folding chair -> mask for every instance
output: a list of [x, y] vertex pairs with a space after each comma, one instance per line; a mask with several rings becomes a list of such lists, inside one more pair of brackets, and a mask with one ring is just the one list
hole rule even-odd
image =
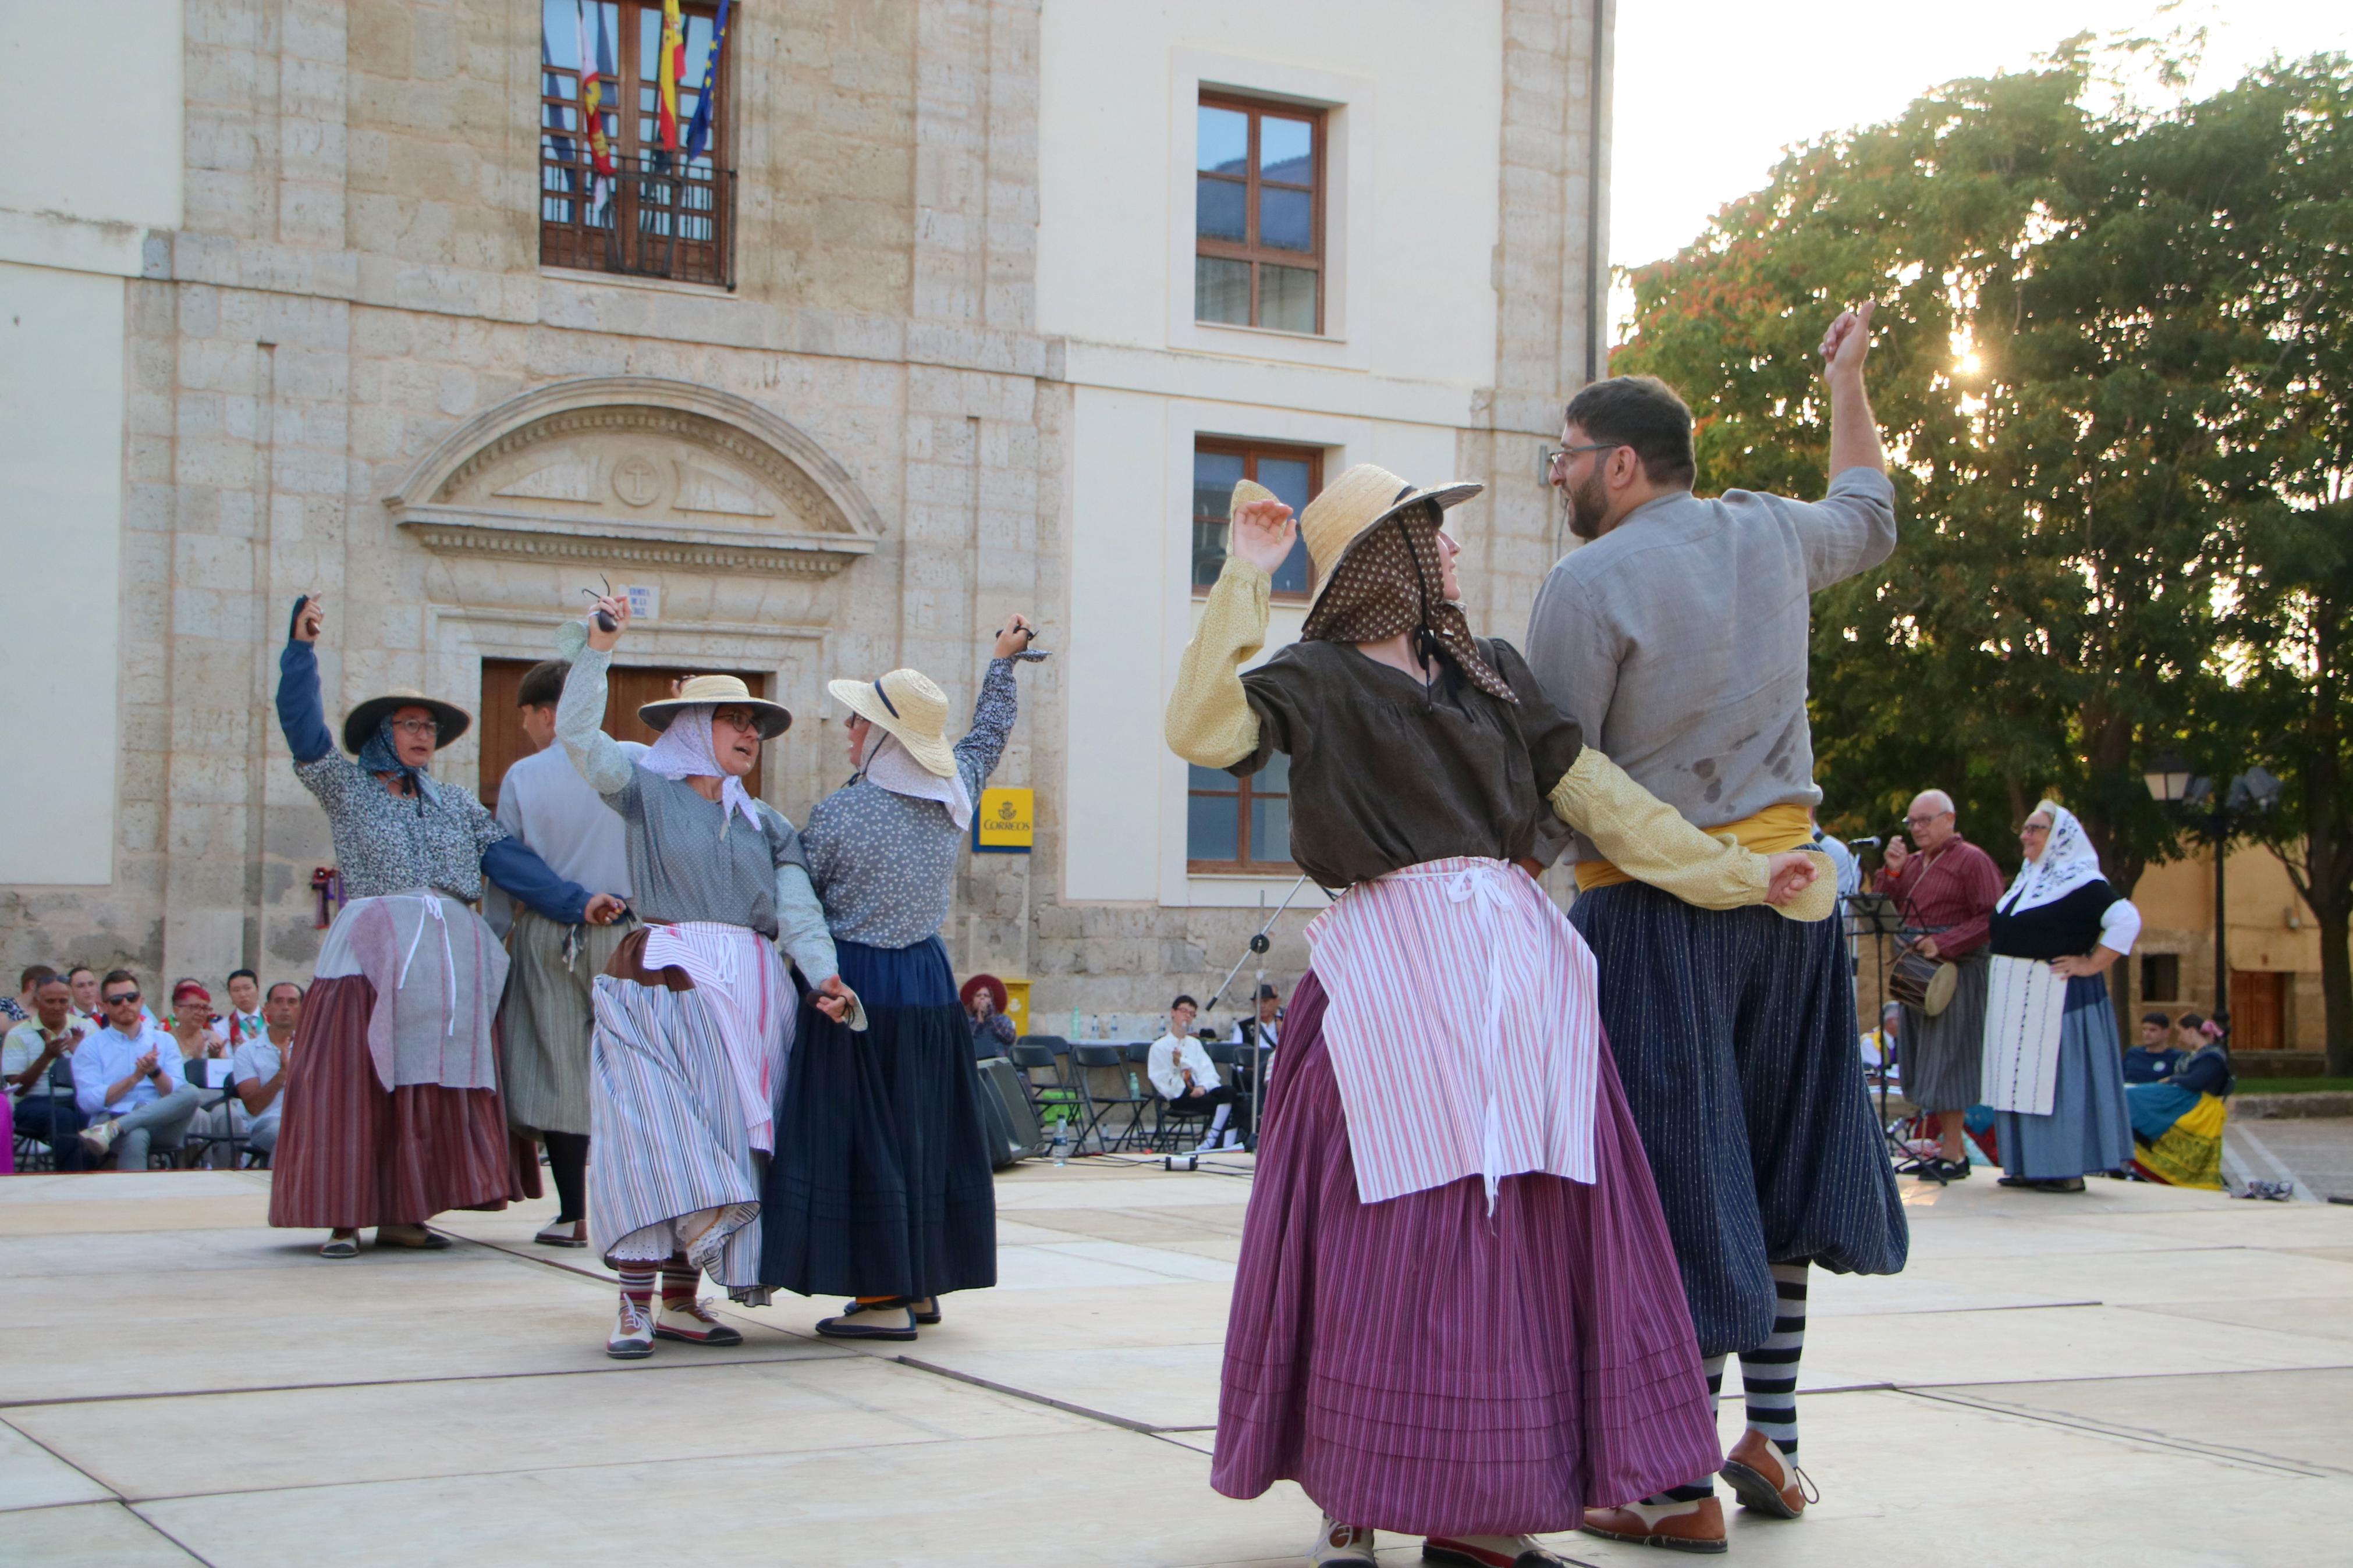
[[[1088, 1128], [1096, 1135], [1099, 1148], [1108, 1152], [1144, 1138], [1144, 1111], [1156, 1098], [1142, 1089], [1129, 1052], [1134, 1047], [1126, 1045], [1082, 1042], [1071, 1045], [1072, 1068], [1086, 1094], [1090, 1110]], [[1124, 1107], [1129, 1119], [1114, 1138], [1104, 1136], [1104, 1123], [1107, 1113]], [[1116, 1091], [1108, 1095], [1096, 1092], [1100, 1074], [1106, 1072], [1113, 1074]]]
[[[235, 1131], [235, 1113], [233, 1110], [225, 1120], [230, 1131], [220, 1133], [198, 1132], [193, 1119], [180, 1143], [174, 1150], [155, 1152], [179, 1156], [183, 1163], [181, 1168], [209, 1168], [214, 1148], [225, 1143], [230, 1146], [230, 1168], [234, 1168], [244, 1136]], [[230, 1063], [202, 1058], [184, 1059], [183, 1069], [191, 1084], [200, 1089], [219, 1089], [219, 1099], [200, 1102], [197, 1119], [212, 1110], [237, 1104]], [[212, 1081], [217, 1076], [218, 1085]]]
[[[1061, 1058], [1067, 1055], [1070, 1047], [1060, 1036], [1026, 1036], [1017, 1039], [1009, 1053], [1041, 1127], [1050, 1129], [1059, 1121], [1071, 1127], [1073, 1149], [1083, 1137], [1091, 1113], [1082, 1085], [1073, 1081]], [[1050, 1076], [1041, 1082], [1034, 1076], [1041, 1071]]]

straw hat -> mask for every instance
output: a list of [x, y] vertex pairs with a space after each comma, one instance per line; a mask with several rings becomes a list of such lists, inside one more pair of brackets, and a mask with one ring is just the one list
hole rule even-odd
[[[1478, 482], [1456, 480], [1432, 487], [1418, 487], [1377, 466], [1361, 463], [1349, 468], [1309, 502], [1298, 519], [1314, 571], [1317, 584], [1308, 605], [1312, 613], [1351, 546], [1371, 530], [1403, 509], [1423, 500], [1434, 501], [1443, 510], [1478, 495], [1484, 487]], [[1271, 493], [1247, 480], [1237, 486], [1233, 505], [1237, 509], [1248, 500], [1271, 499]]]
[[447, 747], [459, 738], [471, 726], [470, 715], [453, 704], [427, 697], [411, 688], [396, 688], [387, 693], [364, 701], [350, 710], [343, 723], [343, 739], [344, 750], [356, 755], [375, 732], [383, 718], [404, 707], [423, 707], [431, 712], [437, 723], [436, 751]]
[[686, 679], [675, 697], [642, 705], [638, 711], [640, 721], [658, 732], [665, 731], [678, 713], [690, 706], [728, 706], [750, 708], [755, 714], [763, 739], [772, 739], [785, 732], [792, 724], [792, 713], [780, 704], [753, 695], [744, 681], [735, 675], [706, 674]]
[[952, 777], [957, 770], [953, 750], [944, 737], [947, 710], [945, 695], [934, 682], [916, 669], [894, 669], [874, 682], [836, 679], [828, 687], [833, 699], [896, 737], [923, 768], [940, 777]]

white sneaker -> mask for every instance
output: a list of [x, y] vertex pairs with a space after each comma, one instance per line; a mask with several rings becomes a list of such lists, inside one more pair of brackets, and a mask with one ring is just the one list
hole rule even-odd
[[689, 1298], [662, 1298], [652, 1329], [653, 1337], [712, 1346], [734, 1346], [744, 1343], [740, 1331], [718, 1320], [704, 1300]]
[[607, 1344], [607, 1355], [616, 1359], [644, 1359], [652, 1355], [655, 1329], [652, 1316], [625, 1294], [620, 1300], [616, 1329]]
[[1318, 1535], [1305, 1560], [1311, 1568], [1377, 1568], [1375, 1553], [1375, 1531], [1371, 1529], [1344, 1525], [1326, 1515], [1323, 1520]]
[[102, 1160], [109, 1152], [115, 1135], [117, 1123], [111, 1119], [94, 1124], [80, 1131], [79, 1138], [82, 1147], [94, 1160]]

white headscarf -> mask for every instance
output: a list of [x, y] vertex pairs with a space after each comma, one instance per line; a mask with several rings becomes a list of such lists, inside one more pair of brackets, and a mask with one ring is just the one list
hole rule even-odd
[[869, 730], [870, 743], [874, 749], [864, 763], [865, 778], [881, 788], [908, 797], [936, 800], [946, 808], [959, 830], [969, 828], [973, 813], [972, 800], [959, 773], [942, 777], [923, 767], [895, 737], [878, 725]]
[[1996, 907], [2005, 914], [2013, 914], [2053, 902], [2079, 888], [2103, 878], [2098, 858], [2076, 816], [2055, 800], [2044, 800], [2034, 812], [2050, 816], [2051, 825], [2040, 859], [2027, 860]]
[[725, 837], [732, 814], [739, 811], [756, 832], [762, 826], [755, 808], [740, 778], [726, 772], [716, 761], [712, 718], [718, 704], [698, 704], [680, 710], [654, 744], [638, 759], [639, 766], [672, 781], [690, 776], [710, 776], [723, 779], [721, 837]]

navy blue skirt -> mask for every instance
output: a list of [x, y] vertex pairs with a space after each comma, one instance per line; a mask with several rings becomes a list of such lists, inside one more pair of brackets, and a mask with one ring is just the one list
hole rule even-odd
[[1769, 1265], [1810, 1259], [1837, 1272], [1887, 1274], [1903, 1268], [1909, 1233], [1887, 1151], [1866, 1094], [1860, 1055], [1852, 971], [1838, 921], [1796, 922], [1761, 906], [1713, 912], [1693, 907], [1655, 888], [1630, 882], [1597, 889], [1578, 896], [1569, 916], [1598, 958], [1599, 1012], [1657, 1187], [1703, 1354], [1760, 1349], [1773, 1331], [1778, 1300]]
[[925, 1297], [995, 1285], [996, 1272], [993, 1185], [969, 1028], [944, 947], [936, 936], [905, 949], [886, 949], [838, 941], [841, 979], [861, 999], [871, 1026], [862, 1034], [833, 1023], [804, 1000], [764, 1191], [762, 1283], [804, 1295]]

